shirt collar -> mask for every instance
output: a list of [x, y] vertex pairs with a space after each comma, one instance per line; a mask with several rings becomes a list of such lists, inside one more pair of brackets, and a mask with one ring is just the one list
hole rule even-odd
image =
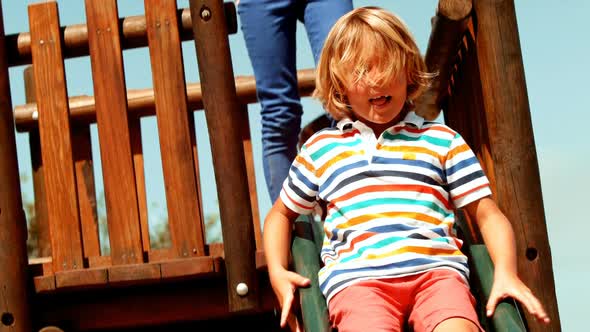
[[[399, 124], [404, 124], [409, 123], [415, 126], [419, 129], [422, 127], [425, 121], [422, 117], [416, 114], [415, 112], [411, 111], [406, 116]], [[360, 121], [354, 121], [348, 118], [344, 118], [337, 123], [337, 127], [342, 131], [349, 129], [352, 127], [356, 127], [360, 124], [365, 125]]]

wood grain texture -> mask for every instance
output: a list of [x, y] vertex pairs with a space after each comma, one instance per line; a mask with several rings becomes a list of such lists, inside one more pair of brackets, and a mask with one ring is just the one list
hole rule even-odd
[[116, 265], [123, 264], [139, 263], [143, 261], [138, 203], [127, 113], [127, 101], [119, 33], [117, 6], [115, 0], [85, 0], [86, 12], [96, 108], [97, 122], [100, 145], [105, 194], [106, 207], [112, 263]]
[[198, 276], [206, 276], [215, 273], [213, 262], [213, 257], [207, 256], [203, 256], [201, 257], [196, 257], [185, 259], [168, 260], [160, 263], [161, 273], [163, 279], [174, 278], [184, 278]]
[[[72, 331], [136, 329], [143, 326], [176, 323], [186, 321], [222, 319], [228, 319], [236, 316], [228, 310], [225, 278], [221, 275], [215, 275], [204, 279], [195, 278], [166, 283], [162, 282], [143, 286], [129, 287], [115, 287], [104, 289], [88, 290], [84, 292], [85, 296], [80, 296], [78, 292], [56, 292], [52, 294], [44, 294], [37, 299], [37, 305], [43, 309], [37, 316], [38, 322], [48, 325], [68, 321], [68, 328]], [[266, 282], [261, 294], [263, 298], [260, 309], [249, 314], [259, 312], [272, 312], [275, 305], [274, 296], [267, 279], [265, 271], [260, 271], [259, 275]]]
[[159, 138], [166, 193], [169, 228], [173, 247], [176, 251], [176, 257], [185, 258], [204, 255], [204, 238], [202, 224], [202, 218], [193, 158], [184, 74], [181, 48], [178, 28], [175, 3], [170, 1], [146, 0], [145, 4], [147, 28], [147, 32], [149, 43]]
[[56, 287], [56, 284], [55, 275], [49, 275], [47, 276], [37, 276], [33, 277], [33, 282], [36, 294], [37, 293], [49, 293], [55, 291]]
[[429, 120], [433, 120], [438, 116], [444, 99], [448, 94], [448, 88], [450, 75], [453, 69], [453, 65], [456, 60], [457, 51], [457, 47], [460, 43], [466, 29], [468, 18], [463, 18], [459, 20], [452, 20], [442, 15], [437, 15], [432, 18], [432, 28], [425, 57], [428, 72], [437, 74], [433, 80], [430, 87], [416, 101], [416, 113]]
[[52, 247], [52, 252], [54, 271], [69, 270], [83, 268], [81, 235], [80, 228], [73, 157], [63, 59], [61, 57], [61, 43], [59, 33], [59, 22], [56, 2], [51, 2], [33, 5], [29, 7], [30, 29], [33, 41], [32, 50], [34, 65], [35, 89], [39, 107], [39, 128], [41, 143], [41, 148], [44, 170], [45, 189]]
[[482, 93], [496, 182], [496, 201], [511, 222], [515, 232], [518, 258], [518, 270], [521, 277], [545, 306], [551, 321], [550, 326], [544, 326], [526, 312], [527, 323], [530, 331], [561, 331], [553, 277], [551, 253], [548, 240], [538, 166], [534, 140], [515, 12], [513, 0], [480, 0], [474, 2], [476, 21], [476, 45], [482, 89]]
[[0, 300], [0, 311], [3, 323], [12, 321], [12, 326], [0, 325], [0, 331], [26, 332], [31, 331], [31, 322], [32, 318], [29, 303], [28, 290], [29, 280], [28, 280], [26, 243], [27, 235], [26, 221], [22, 204], [13, 116], [9, 75], [5, 49], [5, 38], [2, 5], [0, 4], [0, 56]]
[[[259, 304], [258, 284], [255, 267], [255, 245], [251, 206], [242, 139], [241, 125], [235, 112], [240, 112], [240, 106], [237, 99], [222, 0], [201, 1], [191, 0], [190, 4], [196, 50], [203, 93], [203, 101], [212, 150], [225, 251], [228, 286], [228, 294], [230, 311], [255, 310]], [[246, 296], [239, 296], [235, 290], [238, 283], [246, 283], [250, 290]]]
[[108, 279], [110, 284], [117, 285], [136, 285], [144, 283], [149, 283], [161, 280], [160, 264], [153, 264], [145, 263], [143, 264], [120, 265], [109, 267], [108, 270]]
[[83, 270], [59, 272], [55, 273], [55, 277], [56, 289], [61, 289], [76, 288], [76, 289], [97, 287], [100, 286], [105, 286], [108, 282], [108, 277], [107, 270], [103, 268], [88, 268]]
[[466, 18], [471, 12], [473, 7], [472, 0], [439, 0], [437, 8], [437, 13], [449, 19], [454, 20], [460, 20]]
[[[449, 94], [444, 112], [445, 116], [445, 122], [453, 129], [458, 131], [477, 156], [490, 182], [493, 193], [496, 189], [494, 167], [490, 154], [489, 135], [485, 118], [478, 64], [474, 38], [472, 29], [468, 28], [467, 32], [459, 45], [457, 53], [455, 66], [450, 81]], [[465, 219], [469, 221], [463, 231], [469, 231], [469, 238], [475, 243], [482, 243], [481, 235], [477, 227], [466, 214]], [[468, 27], [473, 27], [470, 20]]]

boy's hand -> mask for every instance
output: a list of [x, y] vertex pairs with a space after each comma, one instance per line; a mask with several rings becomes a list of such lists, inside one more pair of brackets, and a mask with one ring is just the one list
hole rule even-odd
[[295, 296], [294, 295], [297, 288], [310, 286], [310, 280], [294, 272], [281, 268], [279, 268], [269, 273], [271, 283], [273, 290], [279, 301], [281, 308], [280, 326], [284, 328], [287, 323], [292, 331], [301, 332], [303, 331], [302, 326], [295, 315], [291, 310]]
[[550, 322], [549, 318], [540, 301], [535, 297], [531, 291], [516, 275], [504, 274], [500, 274], [496, 273], [493, 285], [486, 308], [486, 313], [488, 317], [492, 316], [497, 305], [501, 300], [506, 298], [511, 297], [517, 300], [534, 316], [540, 321], [546, 324]]

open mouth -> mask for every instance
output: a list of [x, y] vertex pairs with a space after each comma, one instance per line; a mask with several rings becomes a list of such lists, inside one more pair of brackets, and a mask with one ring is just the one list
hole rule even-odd
[[370, 98], [369, 97], [369, 102], [371, 105], [378, 106], [382, 106], [390, 102], [392, 98], [391, 96], [378, 96], [380, 97]]

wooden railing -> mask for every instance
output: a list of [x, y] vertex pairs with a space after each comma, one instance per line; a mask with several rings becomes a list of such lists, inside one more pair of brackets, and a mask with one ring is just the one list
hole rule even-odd
[[[30, 132], [37, 222], [47, 226], [39, 238], [51, 241], [41, 245], [41, 252], [51, 256], [37, 259], [33, 268], [35, 289], [39, 294], [63, 289], [97, 287], [138, 282], [153, 282], [168, 278], [207, 276], [227, 272], [230, 311], [254, 310], [259, 304], [255, 268], [263, 265], [251, 145], [245, 104], [256, 101], [253, 78], [237, 79], [234, 87], [227, 34], [236, 31], [234, 4], [217, 1], [193, 1], [190, 9], [177, 10], [175, 2], [151, 0], [145, 2], [145, 17], [118, 18], [116, 1], [87, 1], [86, 6], [87, 24], [61, 28], [55, 2], [29, 5], [30, 32], [6, 37], [9, 63], [13, 65], [31, 62], [32, 68], [25, 71], [27, 104], [15, 108], [16, 129]], [[151, 249], [149, 240], [140, 117], [156, 115], [166, 192], [171, 248]], [[211, 140], [213, 159], [216, 172], [224, 246], [207, 246], [205, 242], [193, 111], [205, 108]], [[154, 89], [126, 91], [121, 49], [139, 46], [149, 46]], [[92, 149], [89, 126], [97, 123], [103, 176], [111, 255], [101, 255], [98, 231]], [[66, 90], [64, 64], [65, 57], [90, 55], [94, 85], [94, 96], [69, 97]], [[201, 84], [185, 84], [180, 42], [194, 36], [201, 73]], [[249, 293], [240, 295], [235, 292], [238, 283], [248, 284]], [[312, 73], [307, 70], [307, 82]]]
[[[24, 72], [27, 104], [14, 107], [16, 130], [29, 133], [37, 222], [40, 226], [39, 243], [41, 258], [31, 260], [36, 293], [50, 293], [64, 289], [104, 287], [123, 284], [154, 282], [170, 278], [191, 278], [227, 272], [230, 311], [252, 310], [259, 304], [255, 269], [264, 266], [252, 151], [246, 105], [257, 101], [254, 77], [233, 77], [227, 40], [235, 19], [234, 7], [214, 1], [196, 8], [198, 20], [186, 19], [187, 10], [177, 10], [173, 1], [146, 1], [146, 17], [117, 18], [115, 2], [86, 1], [88, 24], [60, 28], [56, 2], [29, 6], [31, 33], [8, 36], [9, 41], [22, 41], [8, 48], [13, 64], [32, 63]], [[166, 192], [171, 247], [163, 250], [150, 248], [140, 123], [140, 118], [156, 115]], [[199, 177], [198, 155], [192, 111], [204, 110], [208, 121], [215, 169], [218, 186], [224, 245], [204, 244], [204, 228]], [[124, 47], [149, 46], [154, 89], [126, 90], [121, 55]], [[101, 255], [90, 132], [90, 124], [97, 124], [101, 153], [110, 248], [110, 255]], [[95, 96], [67, 96], [63, 63], [68, 54], [91, 56]], [[187, 21], [194, 23], [194, 35], [207, 39], [195, 41], [201, 70], [201, 83], [185, 84], [180, 48], [182, 28], [187, 29]], [[302, 70], [298, 74], [301, 96], [309, 95], [314, 87], [313, 70]], [[250, 296], [237, 295], [237, 283], [248, 284]], [[211, 68], [216, 68], [216, 77], [206, 72]], [[226, 50], [202, 50], [220, 46]], [[225, 77], [219, 76], [220, 69], [225, 67]], [[129, 39], [126, 44], [118, 37], [122, 36]], [[227, 132], [235, 132], [236, 136], [228, 137]]]
[[[245, 105], [256, 101], [253, 77], [233, 77], [227, 35], [236, 29], [234, 5], [217, 0], [190, 0], [190, 9], [177, 9], [173, 0], [145, 0], [145, 16], [118, 18], [115, 0], [86, 0], [87, 24], [60, 27], [56, 2], [29, 5], [30, 32], [6, 36], [0, 30], [0, 48], [6, 52], [0, 58], [0, 185], [0, 255], [6, 268], [0, 270], [0, 279], [11, 287], [4, 287], [0, 331], [3, 326], [17, 326], [17, 331], [29, 331], [24, 256], [3, 254], [19, 250], [26, 233], [20, 198], [12, 117], [7, 68], [12, 65], [33, 64], [25, 73], [27, 104], [14, 107], [16, 130], [29, 132], [37, 220], [47, 225], [48, 232], [39, 235], [46, 245], [40, 247], [43, 258], [30, 266], [36, 295], [56, 294], [68, 298], [66, 289], [85, 288], [105, 289], [113, 286], [225, 275], [221, 284], [226, 290], [229, 311], [257, 310], [260, 298], [256, 269], [264, 267], [248, 120]], [[516, 230], [520, 274], [547, 307], [553, 321], [551, 327], [560, 330], [538, 174], [513, 4], [511, 0], [493, 1], [440, 0], [426, 57], [429, 69], [440, 74], [432, 89], [417, 101], [418, 111], [431, 119], [443, 108], [447, 122], [466, 136], [488, 173], [496, 199]], [[172, 242], [170, 249], [153, 249], [149, 241], [140, 118], [155, 115], [157, 120]], [[210, 135], [224, 245], [205, 245], [193, 111], [204, 109]], [[197, 292], [212, 299], [196, 298], [193, 291], [183, 294], [184, 288], [173, 296], [163, 290], [153, 291], [154, 302], [161, 308], [171, 303], [181, 303], [184, 308], [160, 316], [160, 320], [216, 316], [212, 310], [193, 307], [196, 302], [208, 309], [224, 305], [205, 284]], [[98, 231], [92, 149], [89, 126], [97, 123], [111, 254], [101, 255]], [[149, 46], [154, 89], [133, 90], [125, 88], [122, 49]], [[141, 302], [142, 297], [134, 293], [124, 300], [111, 299], [108, 306], [85, 303], [86, 309], [78, 322], [89, 328], [116, 327], [134, 322], [153, 323], [148, 311], [134, 311], [106, 322], [92, 317], [97, 310], [115, 310]], [[91, 60], [95, 96], [68, 96], [63, 59], [88, 55]], [[195, 39], [201, 83], [186, 84], [180, 52], [181, 40]], [[300, 93], [307, 96], [314, 87], [313, 71], [299, 72]], [[238, 283], [248, 284], [249, 292], [241, 296], [235, 291]], [[542, 327], [528, 316], [530, 330], [541, 331]], [[66, 318], [77, 311], [71, 307], [59, 314]], [[220, 285], [220, 278], [208, 281], [207, 285]], [[81, 299], [71, 295], [67, 300], [77, 304]], [[470, 230], [477, 239], [477, 228]], [[57, 311], [46, 310], [48, 317]]]

